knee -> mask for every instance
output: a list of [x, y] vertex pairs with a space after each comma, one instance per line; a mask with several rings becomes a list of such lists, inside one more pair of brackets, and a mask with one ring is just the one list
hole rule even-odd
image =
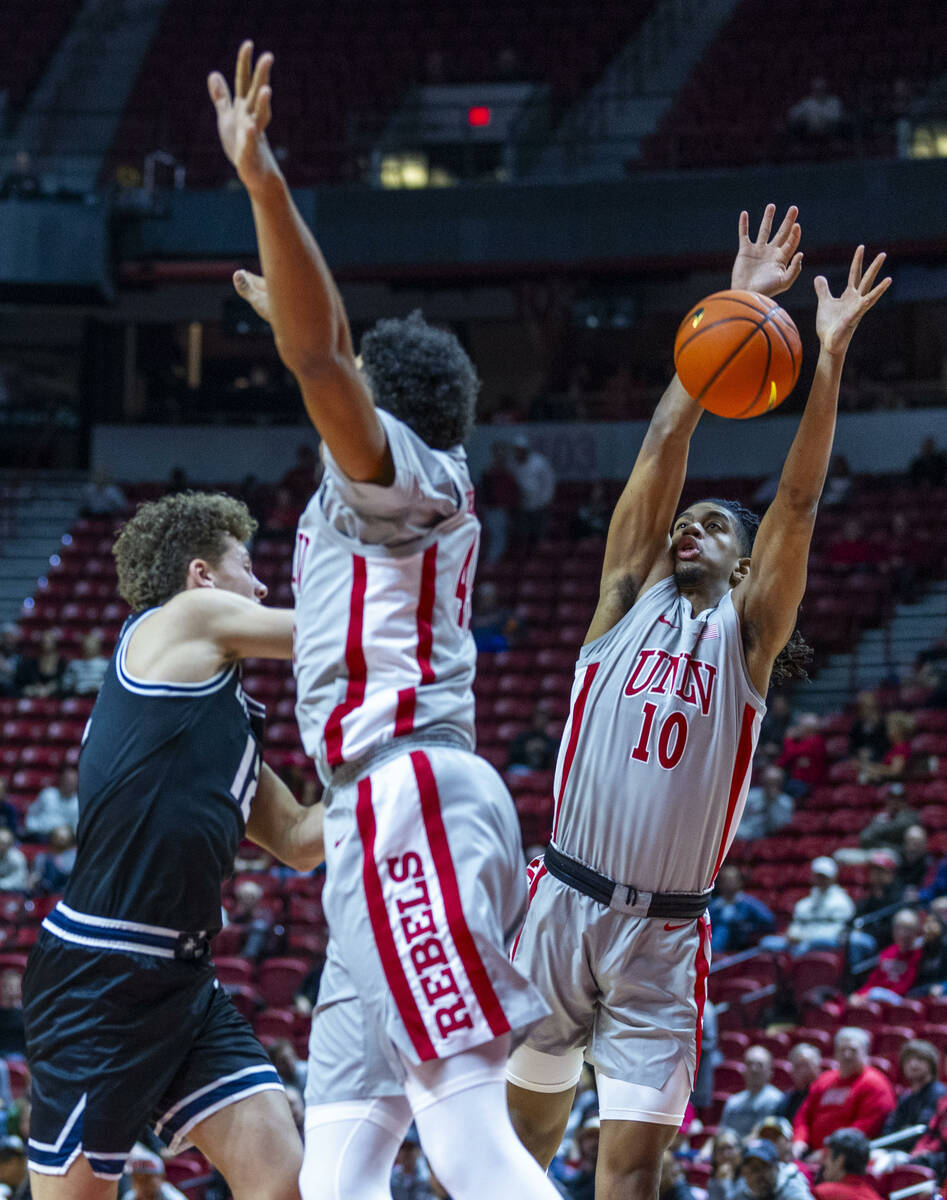
[[630, 1165], [599, 1156], [596, 1171], [596, 1177], [603, 1196], [611, 1200], [656, 1200], [659, 1190], [661, 1174], [660, 1164]]

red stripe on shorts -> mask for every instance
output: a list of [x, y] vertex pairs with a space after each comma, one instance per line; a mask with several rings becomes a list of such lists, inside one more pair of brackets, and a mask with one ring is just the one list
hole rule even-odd
[[511, 961], [515, 960], [515, 955], [520, 941], [529, 907], [533, 900], [539, 883], [541, 879], [547, 872], [545, 865], [542, 862], [535, 872], [529, 884], [527, 903], [527, 913], [524, 917], [524, 922], [516, 936], [510, 954]]
[[752, 759], [753, 746], [752, 741], [752, 729], [756, 714], [751, 705], [745, 704], [743, 714], [741, 728], [731, 780], [724, 830], [713, 871], [712, 880], [715, 879], [726, 853], [729, 836], [737, 803]]
[[[421, 686], [433, 682], [435, 677], [431, 662], [433, 638], [433, 616], [436, 594], [436, 563], [437, 545], [435, 542], [423, 555], [420, 589], [416, 618], [417, 630], [417, 648], [416, 652]], [[413, 686], [399, 690], [395, 719], [395, 736], [401, 736], [412, 731], [414, 726], [417, 690]]]
[[696, 975], [694, 996], [697, 1008], [696, 1041], [695, 1079], [691, 1082], [696, 1084], [696, 1073], [699, 1066], [702, 1044], [702, 1029], [703, 1015], [707, 992], [707, 980], [709, 973], [709, 963], [707, 955], [708, 925], [706, 916], [702, 916], [697, 922], [698, 934], [698, 947], [696, 957]]
[[423, 819], [444, 903], [448, 926], [474, 994], [495, 1038], [508, 1033], [510, 1026], [479, 954], [465, 918], [456, 875], [441, 811], [436, 782], [427, 754], [416, 750], [410, 755], [418, 786]]
[[353, 555], [353, 575], [351, 588], [349, 621], [346, 639], [345, 660], [348, 678], [345, 699], [334, 708], [326, 723], [324, 735], [329, 766], [337, 766], [344, 762], [342, 719], [364, 702], [367, 677], [367, 670], [362, 640], [365, 596], [367, 583], [367, 569], [365, 557]]
[[431, 1060], [437, 1056], [404, 971], [390, 926], [382, 885], [375, 860], [374, 849], [377, 828], [372, 802], [371, 777], [360, 780], [357, 786], [356, 818], [363, 849], [363, 881], [370, 921], [386, 980], [411, 1041], [421, 1061]]
[[586, 675], [572, 711], [571, 720], [570, 736], [566, 751], [558, 797], [557, 796], [552, 836], [555, 842], [563, 797], [575, 755], [587, 697], [599, 665], [593, 662], [586, 670]]

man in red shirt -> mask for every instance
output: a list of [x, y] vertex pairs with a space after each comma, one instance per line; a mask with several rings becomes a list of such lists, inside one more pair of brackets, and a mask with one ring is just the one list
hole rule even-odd
[[819, 717], [813, 713], [805, 713], [800, 716], [787, 732], [782, 752], [775, 762], [785, 769], [789, 777], [786, 790], [795, 796], [807, 793], [813, 787], [823, 782], [827, 772], [827, 753], [825, 741], [819, 731]]
[[866, 1030], [856, 1027], [842, 1027], [835, 1036], [834, 1052], [839, 1068], [824, 1072], [814, 1082], [794, 1121], [794, 1152], [797, 1159], [809, 1152], [821, 1150], [830, 1135], [840, 1129], [858, 1129], [870, 1138], [878, 1134], [887, 1116], [895, 1108], [896, 1100], [891, 1084], [879, 1071], [868, 1065], [870, 1035]]
[[836, 1131], [826, 1139], [824, 1152], [822, 1181], [812, 1189], [816, 1200], [880, 1200], [879, 1193], [873, 1186], [866, 1174], [870, 1153], [869, 1142], [864, 1133], [854, 1128], [843, 1128]]
[[909, 909], [903, 909], [897, 912], [893, 920], [893, 942], [881, 952], [878, 963], [863, 985], [851, 999], [852, 1003], [865, 1003], [873, 1000], [895, 1002], [906, 995], [914, 985], [922, 952], [922, 946], [919, 941], [919, 921], [915, 912]]

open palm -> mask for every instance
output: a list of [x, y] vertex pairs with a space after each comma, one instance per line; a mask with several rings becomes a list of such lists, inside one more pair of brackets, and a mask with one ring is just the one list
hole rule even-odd
[[824, 350], [832, 354], [844, 354], [854, 332], [862, 318], [892, 284], [892, 277], [886, 277], [875, 286], [874, 282], [885, 260], [886, 254], [879, 253], [863, 273], [864, 246], [859, 245], [853, 257], [846, 288], [839, 297], [833, 297], [824, 276], [817, 277], [814, 282], [818, 303], [816, 319], [816, 330]]
[[217, 113], [218, 132], [223, 150], [236, 169], [241, 181], [249, 189], [279, 172], [265, 133], [271, 117], [271, 91], [269, 79], [274, 57], [268, 53], [262, 54], [253, 68], [253, 43], [245, 40], [240, 47], [236, 65], [233, 97], [222, 74], [214, 71], [208, 78], [208, 89]]
[[774, 204], [768, 204], [764, 211], [757, 237], [752, 241], [749, 235], [749, 214], [745, 211], [741, 212], [739, 220], [739, 246], [731, 277], [731, 288], [752, 291], [772, 297], [788, 290], [800, 275], [803, 254], [798, 250], [802, 230], [797, 222], [798, 208], [791, 205], [776, 232], [770, 239], [771, 229], [776, 210]]

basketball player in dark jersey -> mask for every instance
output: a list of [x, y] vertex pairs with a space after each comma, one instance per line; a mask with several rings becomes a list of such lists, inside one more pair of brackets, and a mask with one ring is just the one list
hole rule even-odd
[[193, 1143], [222, 1171], [237, 1199], [297, 1200], [301, 1145], [282, 1086], [261, 1045], [216, 981], [208, 944], [221, 925], [221, 886], [244, 834], [298, 870], [314, 868], [322, 859], [322, 808], [303, 809], [261, 759], [262, 708], [242, 691], [239, 665], [244, 656], [291, 658], [293, 611], [263, 608], [266, 587], [255, 577], [245, 543], [256, 526], [243, 504], [226, 496], [187, 493], [141, 506], [115, 542], [120, 592], [132, 607], [83, 738], [79, 764], [78, 858], [63, 899], [46, 918], [24, 979], [24, 1006], [33, 1101], [29, 1156], [32, 1194], [39, 1200], [111, 1200], [134, 1142], [147, 1122], [174, 1151]]

